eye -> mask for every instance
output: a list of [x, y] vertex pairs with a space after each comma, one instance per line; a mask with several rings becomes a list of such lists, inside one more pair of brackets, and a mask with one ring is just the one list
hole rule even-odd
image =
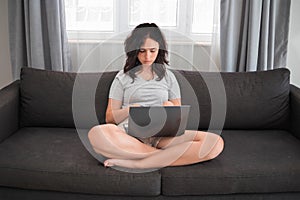
[[155, 48], [150, 50], [152, 52], [156, 52], [158, 50]]
[[145, 51], [145, 49], [139, 49], [140, 54], [141, 53], [144, 53]]

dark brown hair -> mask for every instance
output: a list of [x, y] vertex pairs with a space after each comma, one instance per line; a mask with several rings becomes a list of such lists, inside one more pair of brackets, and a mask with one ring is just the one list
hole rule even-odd
[[135, 73], [141, 69], [141, 64], [138, 59], [138, 55], [140, 48], [144, 43], [147, 38], [150, 38], [154, 40], [159, 43], [159, 51], [156, 59], [152, 65], [152, 70], [157, 74], [158, 78], [157, 80], [161, 80], [165, 75], [166, 69], [164, 64], [169, 64], [167, 58], [167, 54], [168, 54], [166, 41], [164, 36], [158, 26], [154, 23], [144, 23], [137, 26], [131, 33], [127, 38], [124, 43], [125, 47], [125, 51], [127, 56], [126, 62], [124, 68], [124, 73], [128, 73], [130, 77], [134, 80], [136, 76]]

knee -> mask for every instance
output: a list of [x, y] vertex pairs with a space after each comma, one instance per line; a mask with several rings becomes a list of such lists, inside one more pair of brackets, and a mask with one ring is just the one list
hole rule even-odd
[[99, 138], [99, 134], [101, 134], [101, 125], [96, 125], [98, 126], [95, 126], [89, 130], [88, 134], [88, 138], [92, 146], [95, 146], [95, 141], [96, 143], [98, 136]]
[[207, 156], [207, 160], [210, 160], [215, 158], [223, 151], [224, 147], [224, 141], [222, 137], [221, 136], [217, 136], [217, 138], [216, 142], [213, 147], [212, 149]]
[[104, 125], [99, 125], [92, 127], [88, 133], [88, 138], [92, 146], [97, 146], [97, 143], [103, 140], [103, 139], [108, 132], [113, 129], [115, 125], [111, 124], [102, 124]]

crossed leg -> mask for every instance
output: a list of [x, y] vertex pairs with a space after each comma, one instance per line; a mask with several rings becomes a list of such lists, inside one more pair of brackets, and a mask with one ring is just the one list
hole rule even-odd
[[213, 133], [196, 131], [187, 131], [181, 136], [173, 138], [165, 138], [161, 139], [158, 145], [159, 149], [151, 147], [128, 135], [122, 130], [116, 126], [111, 124], [101, 125], [93, 128], [89, 133], [89, 138], [94, 149], [98, 153], [110, 158], [104, 162], [104, 166], [119, 166], [129, 168], [156, 168], [168, 166], [186, 165], [213, 159], [221, 153], [223, 149], [224, 143], [221, 137]]
[[129, 135], [123, 130], [113, 124], [106, 124], [104, 125], [99, 125], [94, 127], [89, 131], [88, 136], [91, 144], [95, 152], [100, 154], [108, 158], [125, 159], [141, 159], [149, 156], [157, 152], [162, 151], [155, 148], [147, 145], [141, 142], [135, 138]]

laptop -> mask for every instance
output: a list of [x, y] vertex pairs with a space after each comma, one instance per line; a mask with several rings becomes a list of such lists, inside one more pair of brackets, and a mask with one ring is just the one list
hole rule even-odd
[[128, 126], [128, 134], [134, 137], [140, 138], [157, 137], [173, 137], [178, 136], [183, 134], [186, 128], [190, 109], [190, 105], [184, 105], [180, 106], [162, 106], [140, 107], [130, 107], [129, 113]]

